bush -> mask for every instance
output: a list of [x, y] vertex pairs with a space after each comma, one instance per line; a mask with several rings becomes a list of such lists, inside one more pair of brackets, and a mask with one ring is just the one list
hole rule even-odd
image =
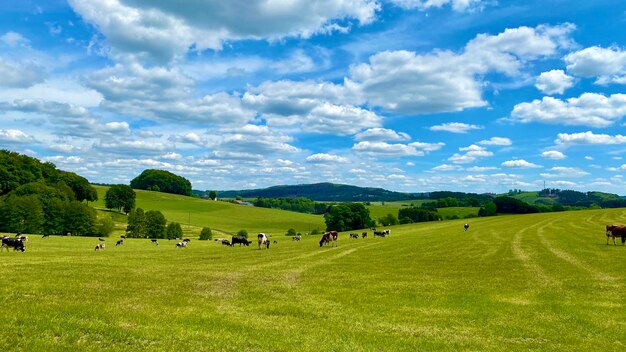
[[166, 232], [166, 237], [169, 239], [183, 238], [183, 233], [182, 228], [180, 224], [176, 222], [171, 222], [167, 227]]
[[114, 223], [110, 216], [105, 216], [105, 217], [98, 219], [97, 228], [97, 232], [100, 237], [107, 237], [113, 232], [114, 228]]
[[247, 239], [248, 237], [248, 232], [245, 230], [240, 230], [239, 232], [238, 230], [237, 236], [243, 237]]
[[287, 230], [286, 236], [290, 236], [291, 237], [296, 236], [296, 232], [295, 229], [291, 228]]
[[206, 227], [204, 227], [201, 231], [200, 235], [199, 240], [211, 240], [212, 238], [212, 232], [210, 228]]
[[310, 234], [311, 235], [316, 235], [321, 234], [321, 231], [317, 228], [316, 228], [312, 230]]
[[399, 220], [400, 224], [409, 224], [413, 223], [412, 219], [411, 219], [407, 217], [404, 217]]

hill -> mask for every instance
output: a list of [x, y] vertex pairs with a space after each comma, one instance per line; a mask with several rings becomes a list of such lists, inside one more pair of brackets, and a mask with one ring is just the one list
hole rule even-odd
[[[292, 228], [301, 233], [309, 233], [314, 229], [325, 230], [324, 218], [320, 215], [306, 214], [274, 209], [252, 207], [225, 202], [207, 200], [198, 198], [159, 192], [139, 190], [135, 190], [136, 194], [136, 207], [141, 208], [145, 211], [152, 210], [160, 210], [169, 222], [174, 221], [180, 223], [186, 235], [197, 237], [202, 227], [208, 227], [226, 234], [233, 234], [240, 230], [245, 229], [250, 233], [263, 232], [274, 235], [284, 235], [288, 229]], [[99, 196], [94, 206], [103, 211], [105, 210], [103, 199], [108, 187], [104, 186], [95, 186]], [[126, 216], [116, 214], [113, 219], [117, 224], [118, 232], [122, 232], [126, 224]]]
[[[238, 196], [245, 198], [255, 198], [259, 197], [274, 198], [303, 197], [318, 201], [336, 201], [340, 202], [353, 201], [397, 201], [416, 198], [412, 194], [399, 192], [389, 191], [381, 188], [361, 187], [349, 185], [326, 183], [317, 183], [315, 184], [287, 185], [274, 186], [262, 189], [240, 190], [218, 191], [218, 198], [234, 198]], [[197, 191], [193, 193], [202, 196], [207, 192]]]

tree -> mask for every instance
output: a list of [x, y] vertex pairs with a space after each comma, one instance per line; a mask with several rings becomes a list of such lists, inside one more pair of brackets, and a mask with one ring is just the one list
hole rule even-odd
[[41, 202], [37, 195], [17, 196], [10, 195], [3, 200], [0, 204], [0, 230], [6, 232], [18, 232], [35, 234], [36, 233], [41, 233], [44, 223], [44, 214]]
[[191, 196], [192, 194], [192, 190], [190, 181], [182, 177], [164, 170], [149, 169], [144, 171], [130, 182], [130, 186], [135, 189], [153, 190], [157, 190], [161, 192]]
[[135, 201], [136, 195], [133, 189], [126, 185], [122, 185], [120, 184], [111, 186], [107, 191], [104, 198], [105, 206], [109, 209], [115, 209], [119, 211], [123, 211], [128, 214], [135, 206]]
[[487, 202], [479, 209], [478, 216], [482, 217], [489, 216], [493, 216], [497, 215], [497, 208], [495, 203], [490, 201], [491, 202]]
[[77, 201], [72, 201], [67, 204], [67, 207], [65, 212], [64, 231], [66, 232], [70, 232], [74, 235], [83, 236], [98, 236], [97, 226], [96, 228], [97, 218], [96, 210], [84, 204]]
[[286, 236], [290, 236], [291, 237], [296, 236], [296, 232], [295, 229], [291, 228], [287, 230]]
[[387, 214], [387, 215], [382, 217], [378, 219], [379, 223], [383, 226], [388, 226], [397, 225], [398, 223], [398, 219], [392, 214]]
[[183, 236], [183, 232], [182, 228], [180, 224], [176, 222], [172, 222], [168, 224], [166, 231], [166, 235], [167, 239], [173, 239], [182, 238]]
[[61, 172], [60, 175], [59, 180], [64, 183], [71, 188], [75, 195], [75, 199], [78, 201], [86, 200], [87, 202], [92, 201], [98, 201], [97, 193], [96, 189], [91, 185], [87, 179], [76, 174], [72, 172]]
[[243, 237], [247, 239], [248, 237], [248, 232], [245, 230], [240, 230], [239, 232], [238, 230], [237, 236], [239, 236]]
[[152, 238], [164, 238], [165, 236], [166, 224], [166, 220], [164, 216], [160, 211], [154, 210], [150, 210], [145, 213], [146, 235]]
[[405, 218], [409, 218], [413, 223], [419, 222], [436, 221], [441, 219], [441, 216], [437, 212], [426, 209], [414, 207], [409, 207], [407, 208], [403, 208], [399, 210], [398, 218], [402, 219]]
[[361, 203], [344, 203], [332, 206], [329, 212], [324, 215], [325, 222], [328, 230], [346, 231], [371, 227], [374, 223], [370, 217], [369, 210]]
[[206, 227], [204, 227], [201, 231], [199, 238], [199, 240], [211, 240], [212, 238], [212, 232], [210, 228]]
[[98, 236], [104, 237], [108, 237], [113, 232], [114, 228], [114, 223], [110, 216], [105, 216], [103, 217], [98, 219], [97, 224], [97, 230]]
[[125, 231], [127, 237], [134, 238], [141, 238], [145, 236], [146, 232], [146, 219], [145, 214], [142, 208], [138, 208], [128, 213], [128, 222], [127, 227]]
[[216, 200], [217, 198], [217, 192], [213, 190], [209, 192], [209, 198], [212, 200]]

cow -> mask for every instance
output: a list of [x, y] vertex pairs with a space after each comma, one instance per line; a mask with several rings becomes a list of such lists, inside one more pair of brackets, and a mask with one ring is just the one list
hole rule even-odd
[[387, 236], [389, 236], [391, 234], [391, 230], [387, 229], [383, 230], [383, 233]]
[[320, 241], [320, 247], [321, 247], [325, 244], [331, 243], [332, 247], [337, 245], [338, 233], [337, 231], [330, 231], [324, 233], [321, 240]]
[[277, 240], [274, 240], [273, 243], [276, 244], [278, 243]]
[[123, 244], [123, 240], [121, 239], [116, 242], [116, 246], [124, 245]]
[[375, 237], [385, 237], [386, 235], [387, 234], [383, 231], [374, 231], [374, 233], [373, 233]]
[[464, 225], [464, 230], [466, 233], [469, 229], [470, 225], [466, 223]]
[[96, 251], [100, 250], [104, 250], [105, 248], [105, 244], [97, 244], [94, 249]]
[[28, 242], [28, 236], [27, 236], [19, 235], [21, 236], [16, 236], [16, 238], [18, 238], [23, 242]]
[[626, 242], [626, 225], [606, 225], [607, 246], [609, 243], [609, 238], [612, 237], [613, 239], [614, 245], [616, 245], [615, 238], [620, 236], [623, 246]]
[[119, 237], [122, 239], [126, 239], [126, 236], [122, 235]]
[[221, 243], [222, 245], [231, 246], [231, 244], [229, 240], [225, 239], [221, 240]]
[[231, 241], [231, 246], [234, 246], [234, 244], [239, 244], [241, 247], [241, 244], [245, 244], [243, 245], [248, 246], [253, 242], [247, 240], [245, 237], [241, 236], [232, 236]]
[[48, 238], [49, 236], [49, 234], [45, 234], [43, 235], [42, 236], [42, 240], [44, 238]]
[[100, 237], [99, 238], [98, 237], [99, 241], [103, 242], [106, 240]]
[[350, 238], [354, 239], [358, 239], [359, 237], [358, 233], [351, 233], [349, 234]]
[[299, 241], [301, 240], [301, 236], [299, 235], [294, 236], [292, 237], [292, 241]]
[[268, 248], [269, 250], [269, 240], [266, 234], [264, 233], [260, 233], [257, 235], [258, 241], [258, 246], [260, 250], [264, 244], [265, 245], [267, 250]]
[[156, 246], [159, 246], [159, 243], [157, 239], [151, 239], [151, 242], [156, 244]]
[[14, 249], [14, 251], [19, 250], [23, 252], [25, 252], [25, 247], [23, 241], [19, 238], [13, 238], [6, 236], [2, 238], [2, 244], [0, 248], [2, 248], [6, 247], [8, 252], [10, 247]]
[[361, 236], [363, 237], [361, 238], [366, 238], [368, 234], [367, 232], [363, 232]]
[[184, 240], [183, 238], [183, 242], [185, 242], [189, 243], [190, 241], [190, 239], [189, 238], [185, 238]]
[[187, 242], [183, 242], [185, 241], [176, 243], [176, 248], [186, 248], [187, 246]]

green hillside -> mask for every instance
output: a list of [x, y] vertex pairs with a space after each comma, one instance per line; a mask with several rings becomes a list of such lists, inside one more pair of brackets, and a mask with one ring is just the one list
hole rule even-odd
[[[268, 251], [246, 246], [225, 247], [214, 241], [191, 241], [189, 248], [177, 249], [172, 242], [162, 241], [159, 247], [144, 239], [130, 239], [118, 248], [108, 239], [105, 251], [94, 251], [95, 238], [55, 236], [45, 239], [32, 235], [25, 253], [9, 251], [0, 254], [5, 272], [0, 278], [1, 329], [7, 332], [0, 341], [0, 351], [339, 351], [622, 351], [626, 343], [626, 273], [623, 268], [626, 246], [606, 245], [605, 224], [625, 222], [626, 208], [494, 217], [393, 226], [391, 236], [350, 239], [342, 232], [337, 247], [318, 247], [319, 236], [306, 236], [298, 243], [280, 236]], [[178, 214], [184, 211], [187, 198], [160, 199], [141, 193], [140, 203], [159, 205], [166, 214]], [[199, 212], [229, 214], [239, 211], [216, 206], [196, 206]], [[462, 223], [470, 222], [470, 230], [464, 233]]]
[[[308, 233], [315, 229], [325, 230], [325, 224], [322, 216], [285, 211], [275, 209], [259, 208], [234, 204], [226, 202], [205, 200], [197, 198], [158, 192], [135, 190], [137, 195], [136, 206], [145, 210], [158, 210], [162, 212], [168, 221], [180, 222], [186, 234], [196, 231], [198, 236], [202, 227], [209, 227], [216, 230], [231, 234], [243, 229], [251, 233], [264, 232], [274, 235], [281, 235], [286, 233], [289, 228], [294, 228], [297, 232]], [[96, 186], [99, 200], [93, 205], [100, 209], [104, 209], [104, 197], [108, 187], [102, 186]], [[125, 228], [125, 215], [116, 215], [115, 220], [123, 225], [119, 230]]]

